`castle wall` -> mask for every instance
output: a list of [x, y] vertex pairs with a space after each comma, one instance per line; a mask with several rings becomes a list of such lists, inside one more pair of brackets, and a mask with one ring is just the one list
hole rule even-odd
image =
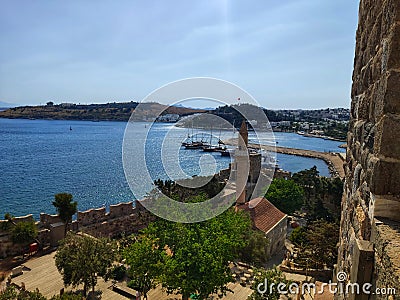
[[[140, 203], [136, 202], [136, 207], [133, 207], [133, 202], [115, 204], [110, 206], [110, 211], [106, 213], [106, 208], [104, 207], [93, 209], [77, 213], [77, 220], [72, 222], [70, 229], [74, 231], [82, 231], [96, 237], [117, 237], [123, 235], [129, 235], [145, 227], [150, 221], [154, 220], [154, 216], [144, 209]], [[38, 230], [38, 235], [37, 239], [40, 243], [42, 247], [49, 246], [54, 247], [63, 236], [64, 232], [64, 227], [60, 219], [57, 215], [52, 215], [40, 213], [40, 222], [36, 223]], [[21, 254], [21, 246], [13, 244], [11, 240], [11, 233], [10, 228], [4, 231], [0, 225], [0, 258], [18, 255]], [[33, 221], [32, 215], [13, 218], [13, 222]], [[8, 222], [4, 220], [0, 220], [0, 224]]]
[[[376, 287], [400, 287], [400, 262], [398, 254], [400, 250], [400, 232], [397, 224], [400, 220], [400, 51], [400, 0], [360, 0], [359, 21], [356, 38], [356, 46], [354, 64], [351, 109], [351, 116], [349, 125], [345, 183], [343, 196], [339, 253], [337, 272], [342, 271], [347, 273], [351, 282], [370, 282]], [[369, 298], [386, 299], [387, 295], [374, 295]], [[360, 298], [361, 296], [340, 295], [339, 298]], [[364, 295], [364, 299], [369, 299]]]

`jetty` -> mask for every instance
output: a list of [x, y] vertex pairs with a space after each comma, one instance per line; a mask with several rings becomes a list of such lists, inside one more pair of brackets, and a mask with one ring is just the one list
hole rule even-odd
[[[291, 148], [278, 146], [275, 147], [267, 145], [262, 145], [251, 143], [249, 143], [249, 147], [257, 149], [263, 149], [267, 151], [274, 151], [283, 154], [300, 156], [312, 158], [320, 159], [326, 162], [330, 171], [334, 176], [336, 175], [343, 179], [345, 175], [344, 166], [345, 161], [345, 157], [343, 153], [327, 152], [321, 152], [313, 150], [308, 150], [295, 148]], [[226, 144], [234, 146], [237, 145], [237, 139], [233, 138], [223, 142]]]

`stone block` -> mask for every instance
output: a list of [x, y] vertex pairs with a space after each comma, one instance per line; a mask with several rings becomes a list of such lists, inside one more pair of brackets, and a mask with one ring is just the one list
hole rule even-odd
[[369, 118], [370, 104], [371, 98], [369, 94], [372, 92], [369, 89], [366, 93], [359, 97], [359, 101], [357, 107], [357, 115], [356, 113], [357, 119], [365, 120], [368, 120]]
[[[369, 283], [372, 282], [372, 278], [374, 262], [374, 256], [373, 243], [363, 240], [357, 239], [354, 248], [351, 266], [350, 273], [350, 280], [352, 283], [357, 282], [360, 286], [365, 283]], [[361, 293], [359, 294], [350, 294], [348, 299], [363, 300], [368, 300], [369, 295]]]
[[400, 200], [399, 198], [384, 196], [375, 195], [374, 198], [373, 216], [376, 217], [386, 218], [392, 220], [399, 222], [400, 222]]
[[18, 276], [23, 274], [23, 266], [21, 265], [16, 267], [15, 267], [12, 269], [11, 276], [14, 277]]
[[374, 158], [370, 160], [370, 167], [372, 171], [371, 177], [369, 179], [369, 185], [372, 193], [376, 195], [385, 195], [389, 194], [393, 195], [398, 196], [400, 195], [400, 185], [398, 181], [400, 177], [400, 160], [396, 160], [379, 157], [379, 159]]
[[377, 132], [375, 141], [374, 146], [374, 153], [382, 155], [386, 157], [400, 159], [400, 116], [390, 114], [386, 114], [377, 125]]
[[383, 112], [383, 113], [387, 113], [400, 114], [400, 72], [397, 70], [392, 70], [387, 74], [386, 83], [386, 89], [383, 101], [384, 101]]
[[400, 24], [395, 24], [391, 29], [391, 33], [389, 39], [390, 39], [389, 44], [388, 55], [387, 60], [388, 70], [396, 69], [400, 69], [400, 50], [399, 52], [400, 46]]

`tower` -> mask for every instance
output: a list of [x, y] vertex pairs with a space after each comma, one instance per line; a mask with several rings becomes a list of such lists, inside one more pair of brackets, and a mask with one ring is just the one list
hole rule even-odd
[[249, 172], [250, 166], [248, 148], [248, 134], [247, 125], [244, 119], [239, 130], [238, 139], [238, 147], [235, 152], [235, 158], [236, 180], [236, 204], [240, 205], [246, 203], [246, 187], [248, 179]]

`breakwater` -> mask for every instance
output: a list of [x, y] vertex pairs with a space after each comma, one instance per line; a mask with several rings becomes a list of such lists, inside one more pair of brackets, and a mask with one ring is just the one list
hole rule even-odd
[[[267, 151], [275, 151], [283, 154], [301, 156], [311, 158], [320, 159], [326, 162], [330, 171], [333, 176], [338, 176], [343, 179], [345, 174], [344, 171], [344, 163], [343, 156], [337, 153], [331, 152], [322, 152], [313, 150], [309, 150], [294, 148], [290, 148], [277, 146], [275, 147], [267, 145], [262, 145], [251, 143], [248, 145], [253, 148], [259, 149], [263, 149]], [[224, 142], [228, 145], [237, 145], [237, 139], [230, 139]]]

